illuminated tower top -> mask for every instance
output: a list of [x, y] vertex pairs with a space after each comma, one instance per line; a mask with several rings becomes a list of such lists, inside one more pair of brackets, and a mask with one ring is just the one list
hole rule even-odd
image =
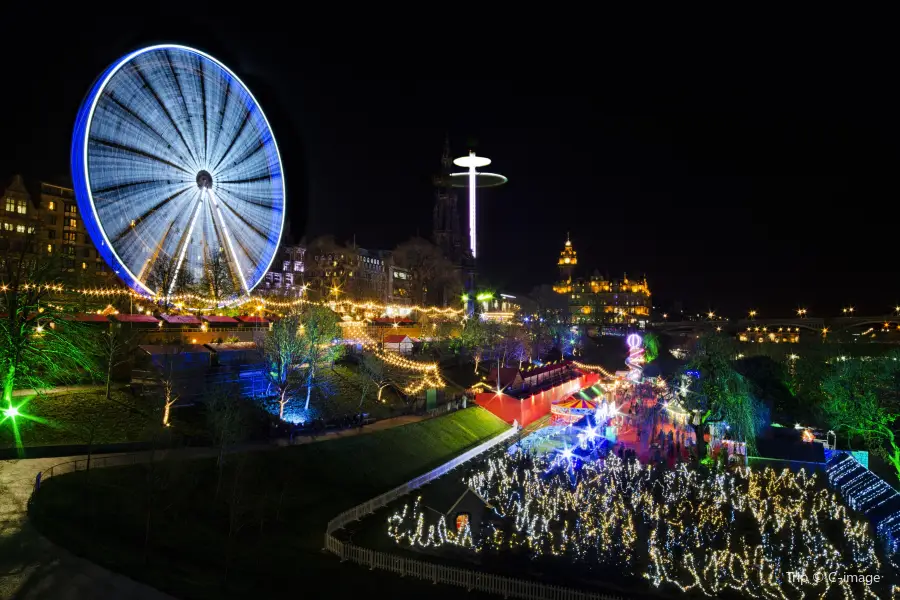
[[564, 248], [560, 253], [558, 264], [562, 279], [567, 282], [571, 282], [573, 270], [577, 262], [577, 253], [574, 249], [568, 235]]

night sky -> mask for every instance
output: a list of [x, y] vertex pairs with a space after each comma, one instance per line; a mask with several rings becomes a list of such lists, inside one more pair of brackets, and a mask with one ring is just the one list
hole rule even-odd
[[[656, 305], [669, 310], [679, 300], [687, 310], [742, 316], [752, 307], [763, 316], [782, 316], [804, 305], [812, 316], [840, 313], [841, 306], [855, 305], [857, 314], [883, 314], [900, 302], [900, 287], [895, 268], [898, 228], [898, 101], [891, 82], [872, 61], [849, 64], [804, 51], [794, 56], [753, 51], [740, 58], [710, 51], [702, 61], [676, 58], [664, 48], [656, 55], [639, 55], [633, 47], [611, 55], [600, 49], [482, 40], [460, 41], [437, 35], [402, 43], [383, 35], [349, 33], [309, 44], [305, 32], [256, 33], [208, 16], [166, 21], [100, 22], [107, 35], [70, 27], [65, 43], [36, 44], [34, 27], [7, 27], [7, 50], [19, 35], [31, 50], [5, 55], [4, 121], [0, 174], [6, 180], [15, 172], [66, 182], [71, 131], [78, 106], [94, 78], [118, 56], [152, 42], [179, 42], [208, 51], [235, 71], [257, 97], [273, 126], [285, 166], [293, 237], [331, 233], [367, 248], [390, 248], [417, 232], [430, 237], [434, 194], [430, 179], [437, 171], [445, 133], [458, 157], [472, 145], [495, 162], [488, 169], [508, 176], [509, 184], [480, 195], [481, 274], [496, 290], [520, 293], [557, 278], [555, 261], [569, 231], [585, 276], [595, 269], [611, 276], [648, 276]], [[474, 47], [477, 67], [467, 72], [463, 58]]]

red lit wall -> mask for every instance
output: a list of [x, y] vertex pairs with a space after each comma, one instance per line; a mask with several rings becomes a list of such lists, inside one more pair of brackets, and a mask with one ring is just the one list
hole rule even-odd
[[581, 389], [592, 386], [599, 381], [599, 375], [594, 373], [587, 373], [578, 378], [545, 391], [534, 396], [526, 397], [522, 400], [503, 394], [488, 392], [476, 394], [475, 402], [510, 424], [515, 420], [523, 427], [548, 414], [552, 403], [571, 395]]

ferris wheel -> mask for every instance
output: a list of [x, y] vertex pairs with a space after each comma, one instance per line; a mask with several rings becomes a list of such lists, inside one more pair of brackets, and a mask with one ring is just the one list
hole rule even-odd
[[78, 205], [87, 230], [106, 262], [132, 289], [145, 295], [170, 296], [185, 276], [199, 283], [214, 269], [228, 279], [234, 295], [249, 293], [264, 277], [275, 256], [284, 225], [285, 195], [282, 163], [272, 130], [257, 101], [236, 75], [216, 59], [200, 51], [179, 45], [159, 45], [141, 49], [119, 59], [101, 75], [82, 104], [76, 121], [70, 162]]

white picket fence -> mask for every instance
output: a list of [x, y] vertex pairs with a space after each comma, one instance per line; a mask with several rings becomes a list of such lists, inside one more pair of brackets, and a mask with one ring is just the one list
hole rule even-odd
[[402, 576], [409, 576], [428, 581], [461, 587], [469, 591], [478, 591], [527, 600], [622, 600], [612, 595], [577, 590], [560, 586], [482, 572], [474, 569], [451, 567], [359, 547], [342, 541], [331, 535], [336, 531], [370, 514], [416, 489], [446, 474], [455, 468], [491, 449], [510, 440], [517, 434], [519, 427], [515, 422], [513, 427], [496, 437], [470, 450], [435, 469], [364, 503], [341, 513], [328, 523], [324, 539], [326, 550], [338, 556], [343, 561], [348, 560], [361, 565], [393, 572]]

